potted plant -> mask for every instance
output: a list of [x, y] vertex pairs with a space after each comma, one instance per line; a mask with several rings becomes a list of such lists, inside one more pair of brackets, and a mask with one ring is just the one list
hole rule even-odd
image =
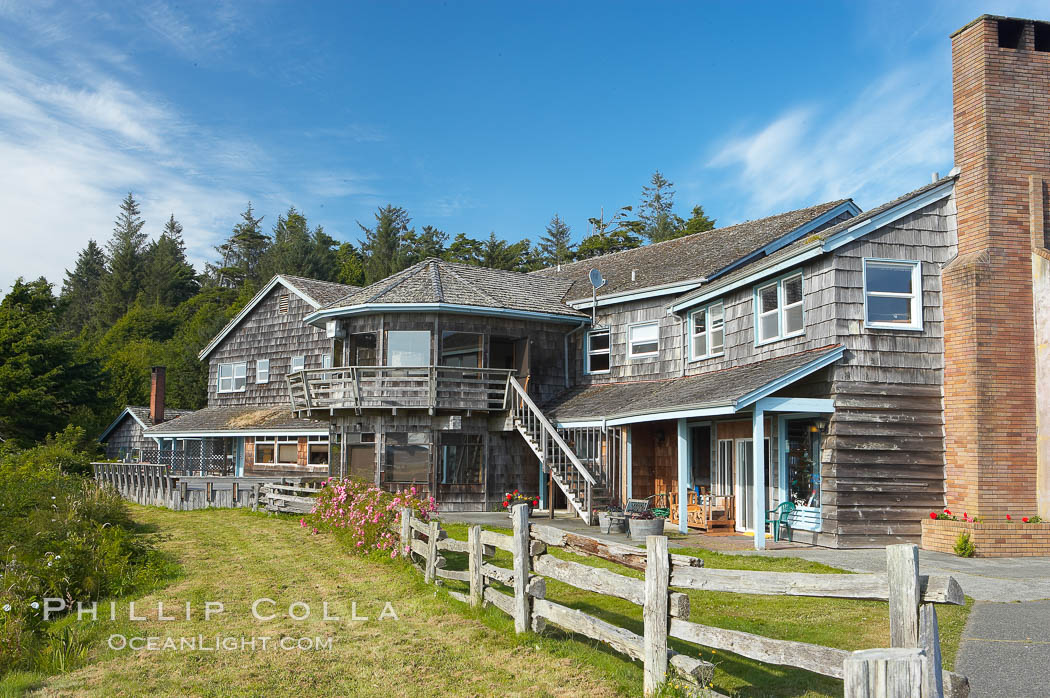
[[664, 518], [655, 516], [651, 509], [631, 515], [629, 522], [630, 536], [633, 541], [644, 542], [647, 536], [654, 535], [662, 535], [664, 531]]
[[517, 504], [526, 504], [528, 508], [530, 517], [532, 510], [538, 507], [539, 501], [538, 497], [529, 497], [519, 492], [519, 489], [506, 493], [502, 505], [509, 513]]
[[594, 510], [597, 512], [600, 529], [603, 534], [618, 533], [624, 533], [625, 519], [620, 508], [615, 506], [610, 506], [604, 511]]

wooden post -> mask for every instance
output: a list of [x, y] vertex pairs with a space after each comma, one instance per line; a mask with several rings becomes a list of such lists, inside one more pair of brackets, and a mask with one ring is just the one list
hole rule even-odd
[[430, 583], [434, 581], [436, 576], [437, 550], [437, 544], [439, 532], [438, 522], [432, 520], [429, 525], [427, 551], [427, 556], [425, 570], [425, 582]]
[[844, 698], [913, 698], [921, 695], [922, 678], [926, 659], [923, 650], [916, 648], [895, 648], [891, 649], [872, 649], [853, 652], [844, 662]]
[[515, 632], [519, 634], [525, 632], [531, 628], [531, 605], [527, 590], [531, 564], [528, 513], [528, 504], [516, 504], [512, 510], [513, 532], [512, 537], [514, 580], [514, 594], [515, 598], [514, 611]]
[[257, 481], [253, 486], [253, 503], [252, 508], [253, 512], [258, 511], [260, 499], [261, 485]]
[[643, 608], [644, 634], [644, 695], [649, 696], [655, 695], [661, 685], [665, 683], [668, 663], [667, 643], [669, 620], [669, 579], [670, 571], [667, 538], [663, 536], [646, 536], [647, 560], [645, 574], [645, 596]]
[[212, 503], [213, 499], [213, 484], [209, 479], [205, 484], [205, 499], [208, 504]]
[[239, 506], [239, 484], [235, 479], [231, 484], [231, 507], [235, 508]]
[[481, 539], [481, 525], [471, 525], [468, 530], [468, 565], [470, 588], [469, 594], [470, 598], [470, 606], [476, 607], [482, 604], [484, 579], [482, 574], [483, 556], [483, 545]]
[[924, 650], [927, 660], [925, 664], [923, 691], [923, 698], [942, 698], [944, 694], [944, 681], [940, 648], [938, 623], [935, 604], [930, 603], [923, 603], [920, 609], [919, 617], [919, 646]]
[[919, 635], [919, 623], [918, 612], [920, 601], [918, 550], [916, 544], [887, 545], [887, 572], [889, 591], [889, 606], [891, 645], [896, 648], [911, 648], [918, 647]]
[[401, 527], [400, 542], [401, 546], [400, 555], [406, 558], [410, 558], [411, 554], [411, 542], [412, 534], [411, 523], [412, 509], [404, 506], [401, 510]]

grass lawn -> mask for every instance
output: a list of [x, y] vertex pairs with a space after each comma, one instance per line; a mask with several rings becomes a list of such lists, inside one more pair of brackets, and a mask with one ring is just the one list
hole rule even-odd
[[[159, 546], [179, 560], [183, 573], [167, 587], [136, 601], [136, 614], [148, 616], [146, 621], [128, 622], [126, 602], [118, 605], [118, 621], [79, 622], [89, 651], [88, 664], [70, 673], [42, 680], [28, 675], [13, 675], [0, 682], [0, 695], [28, 687], [40, 695], [412, 695], [578, 695], [603, 696], [640, 694], [642, 666], [588, 639], [568, 636], [550, 625], [543, 635], [514, 636], [512, 621], [495, 608], [473, 610], [422, 581], [421, 573], [399, 561], [351, 556], [329, 536], [310, 536], [294, 519], [234, 510], [179, 512], [132, 506], [134, 519], [166, 536]], [[888, 612], [886, 603], [807, 598], [750, 596], [691, 591], [692, 621], [847, 649], [888, 646]], [[734, 655], [712, 652], [672, 640], [674, 648], [715, 662], [715, 689], [738, 696], [841, 696], [841, 682], [797, 670], [761, 664]], [[332, 638], [331, 650], [287, 651], [272, 648], [240, 651], [114, 651], [105, 646], [110, 633], [181, 638], [201, 635], [213, 646], [215, 636], [249, 637]], [[580, 591], [548, 579], [547, 597], [641, 633], [641, 609], [627, 602]], [[727, 555], [703, 550], [675, 550], [703, 556], [708, 567], [837, 573], [841, 571], [804, 560]], [[968, 608], [938, 608], [946, 667], [952, 665]], [[255, 620], [251, 614], [252, 601], [266, 597], [278, 603], [260, 610], [279, 613], [272, 621]], [[558, 555], [637, 576], [642, 575], [605, 561], [554, 551]], [[288, 605], [298, 600], [311, 605], [311, 617], [299, 622], [288, 617]], [[224, 612], [207, 623], [203, 618], [205, 601], [223, 601]], [[400, 620], [378, 620], [385, 601], [390, 601]], [[445, 553], [453, 570], [466, 568], [465, 555]], [[466, 539], [466, 526], [448, 525], [451, 537]], [[157, 620], [157, 602], [161, 601], [174, 620]], [[368, 621], [349, 621], [351, 601]], [[341, 621], [322, 619], [323, 601]], [[495, 563], [510, 567], [510, 555], [500, 551]], [[186, 601], [191, 602], [192, 620], [184, 619]], [[448, 581], [448, 588], [463, 589], [462, 583]]]

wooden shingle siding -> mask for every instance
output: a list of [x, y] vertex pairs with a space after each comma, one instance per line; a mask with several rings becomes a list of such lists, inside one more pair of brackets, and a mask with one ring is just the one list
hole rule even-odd
[[[330, 352], [331, 340], [327, 339], [324, 330], [304, 323], [304, 318], [314, 310], [312, 306], [278, 284], [221, 343], [209, 356], [208, 405], [213, 406], [251, 405], [256, 406], [289, 406], [289, 395], [285, 378], [290, 369], [292, 356], [305, 356], [307, 368], [321, 368], [321, 356]], [[247, 383], [244, 392], [218, 393], [217, 388], [219, 364], [247, 361]], [[260, 359], [269, 359], [269, 383], [256, 384], [256, 361]], [[278, 312], [279, 297], [288, 295], [289, 310], [286, 314]]]
[[121, 457], [121, 450], [130, 454], [133, 449], [156, 448], [156, 442], [152, 439], [144, 436], [142, 427], [129, 415], [125, 415], [121, 423], [108, 434], [105, 444], [105, 454], [107, 459], [116, 459]]

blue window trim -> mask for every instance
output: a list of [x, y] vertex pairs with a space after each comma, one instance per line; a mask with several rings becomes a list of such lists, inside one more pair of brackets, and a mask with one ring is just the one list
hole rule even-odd
[[[724, 356], [727, 335], [726, 331], [725, 312], [725, 302], [721, 298], [694, 309], [688, 313], [686, 339], [688, 343], [688, 354], [690, 363]], [[716, 353], [710, 353], [700, 356], [694, 355], [693, 348], [693, 316], [700, 311], [707, 312], [716, 305], [721, 305], [723, 312], [723, 327], [722, 325], [723, 337], [722, 350]], [[708, 329], [707, 334], [709, 339], [710, 335], [710, 324], [708, 319]], [[710, 343], [708, 340], [708, 347]]]
[[[862, 263], [863, 325], [865, 329], [875, 330], [923, 332], [924, 328], [924, 306], [922, 276], [922, 260], [916, 260], [864, 257]], [[905, 265], [912, 266], [913, 292], [912, 308], [913, 318], [912, 324], [904, 325], [890, 323], [871, 323], [868, 319], [867, 267], [869, 262]]]
[[[771, 344], [782, 340], [805, 335], [805, 297], [806, 285], [804, 271], [797, 269], [755, 285], [752, 291], [752, 306], [754, 341], [755, 347]], [[783, 315], [784, 311], [783, 282], [796, 276], [800, 277], [802, 285], [802, 326], [800, 330], [787, 334], [783, 334]], [[776, 284], [778, 301], [777, 312], [777, 336], [763, 340], [759, 339], [760, 315], [759, 290]]]
[[[659, 332], [660, 324], [659, 320], [648, 320], [646, 321], [641, 321], [628, 324], [626, 337], [627, 351], [627, 357], [629, 361], [638, 360], [646, 360], [659, 356], [660, 340], [660, 334]], [[646, 325], [655, 325], [657, 328], [657, 334], [656, 339], [657, 347], [656, 351], [639, 354], [632, 353], [631, 334], [633, 328]]]
[[[612, 364], [611, 359], [612, 355], [611, 350], [611, 330], [608, 328], [600, 328], [590, 330], [585, 333], [584, 350], [584, 375], [602, 375], [610, 373]], [[591, 334], [604, 333], [608, 335], [610, 339], [609, 346], [609, 369], [602, 371], [592, 371], [590, 368], [590, 358], [591, 354], [590, 347]]]

